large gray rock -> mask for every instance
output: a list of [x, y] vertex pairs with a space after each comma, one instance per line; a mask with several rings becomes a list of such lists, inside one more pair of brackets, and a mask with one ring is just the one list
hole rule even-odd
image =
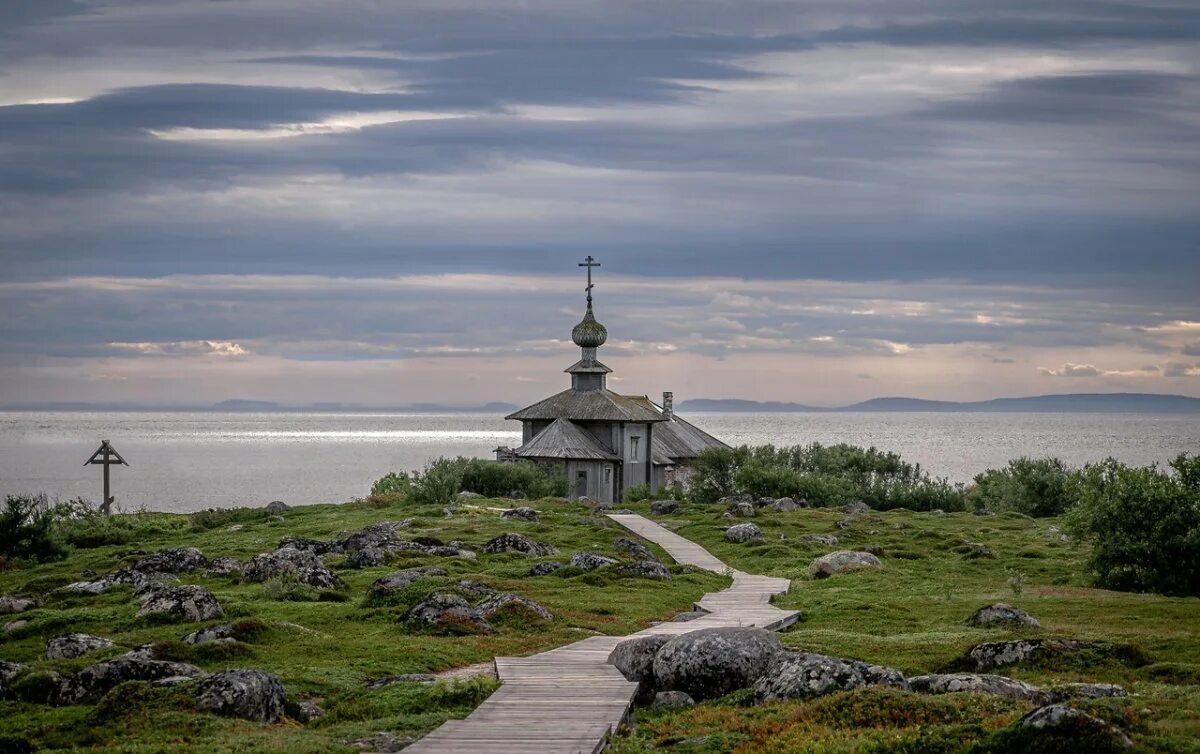
[[743, 523], [729, 527], [725, 532], [725, 536], [728, 541], [739, 543], [744, 543], [754, 541], [761, 541], [763, 538], [762, 530], [755, 524], [751, 523]]
[[265, 511], [269, 514], [274, 515], [278, 515], [291, 510], [291, 507], [282, 501], [276, 500], [268, 503], [265, 507]]
[[1025, 682], [997, 675], [956, 673], [952, 674], [933, 674], [908, 678], [909, 688], [913, 691], [921, 693], [938, 694], [965, 692], [991, 694], [1041, 703], [1048, 700], [1048, 693], [1040, 688]]
[[292, 536], [286, 536], [279, 541], [277, 550], [288, 548], [299, 550], [309, 551], [319, 556], [330, 553], [341, 553], [343, 549], [341, 543], [335, 540], [322, 540]]
[[231, 639], [233, 639], [234, 631], [232, 624], [221, 624], [212, 626], [189, 633], [182, 637], [181, 641], [186, 644], [194, 644]]
[[982, 608], [974, 614], [970, 620], [971, 624], [979, 626], [1007, 626], [1023, 625], [1036, 628], [1040, 628], [1040, 623], [1024, 610], [1002, 603], [997, 603], [992, 605]]
[[777, 512], [791, 512], [803, 507], [808, 507], [806, 500], [803, 504], [790, 497], [783, 497], [775, 500], [770, 506]]
[[1075, 682], [1054, 685], [1049, 692], [1055, 703], [1070, 699], [1094, 699], [1114, 697], [1129, 697], [1128, 692], [1121, 686], [1116, 684]]
[[620, 553], [628, 554], [639, 560], [649, 560], [658, 561], [657, 556], [645, 545], [640, 542], [624, 537], [620, 537], [614, 543], [614, 550]]
[[810, 563], [809, 574], [816, 579], [826, 578], [835, 574], [860, 569], [880, 569], [883, 565], [877, 556], [867, 552], [842, 550], [833, 552], [815, 559]]
[[553, 614], [543, 606], [524, 597], [508, 592], [499, 592], [491, 595], [477, 605], [474, 610], [485, 619], [494, 619], [504, 614], [517, 614], [538, 619], [549, 622], [553, 620]]
[[593, 570], [618, 563], [616, 559], [594, 553], [586, 552], [578, 552], [573, 554], [570, 560], [570, 565], [581, 569], [587, 571]]
[[259, 670], [247, 669], [232, 669], [214, 674], [200, 681], [197, 690], [197, 706], [202, 710], [226, 716], [266, 723], [276, 722], [282, 717], [286, 698], [285, 688], [277, 676]]
[[177, 574], [193, 570], [204, 569], [208, 564], [208, 560], [199, 549], [192, 547], [184, 547], [162, 550], [152, 554], [138, 561], [132, 568], [140, 573], [156, 573]]
[[531, 569], [530, 574], [534, 576], [543, 576], [554, 572], [564, 567], [561, 562], [552, 561], [536, 563]]
[[1093, 642], [1078, 640], [1048, 639], [1019, 639], [1013, 640], [980, 643], [967, 651], [967, 658], [974, 662], [977, 670], [996, 668], [1086, 650], [1099, 648], [1104, 645]]
[[679, 502], [672, 500], [658, 500], [651, 503], [649, 512], [653, 515], [665, 515], [677, 512], [679, 509]]
[[412, 608], [405, 615], [403, 619], [411, 623], [434, 629], [447, 629], [457, 632], [476, 632], [489, 633], [492, 629], [491, 625], [461, 596], [449, 593], [436, 593]]
[[341, 535], [337, 542], [343, 552], [351, 552], [369, 547], [374, 547], [386, 549], [402, 541], [397, 534], [397, 530], [408, 527], [411, 523], [410, 519], [404, 520], [385, 520], [368, 526], [359, 531]]
[[549, 545], [538, 542], [524, 535], [516, 533], [507, 533], [496, 536], [484, 545], [484, 553], [520, 552], [527, 555], [542, 556], [554, 555], [558, 553], [557, 549]]
[[37, 604], [35, 600], [10, 596], [0, 596], [0, 615], [19, 613], [34, 608]]
[[641, 560], [618, 566], [614, 571], [617, 575], [662, 580], [671, 580], [670, 571], [660, 562], [656, 560]]
[[842, 511], [847, 514], [854, 515], [859, 515], [869, 513], [871, 509], [864, 501], [855, 501], [842, 506]]
[[45, 654], [46, 658], [51, 660], [60, 659], [70, 659], [80, 657], [90, 652], [114, 646], [112, 641], [102, 637], [80, 633], [70, 633], [47, 640]]
[[653, 666], [656, 653], [673, 638], [666, 635], [649, 635], [621, 641], [608, 656], [608, 663], [614, 665], [624, 676], [627, 680], [639, 683], [637, 698], [639, 703], [645, 704], [653, 700], [656, 689]]
[[513, 508], [506, 510], [501, 513], [501, 518], [509, 520], [518, 519], [534, 523], [539, 523], [540, 519], [538, 512], [532, 507], [523, 506]]
[[0, 700], [9, 698], [11, 691], [10, 687], [13, 680], [26, 669], [26, 665], [8, 661], [0, 660]]
[[830, 534], [812, 534], [801, 537], [801, 541], [810, 544], [815, 544], [825, 546], [836, 546], [840, 542], [837, 536]]
[[333, 572], [329, 570], [314, 552], [307, 550], [299, 550], [289, 546], [270, 553], [262, 553], [251, 558], [243, 567], [242, 576], [246, 581], [261, 582], [288, 574], [295, 574], [298, 581], [313, 587], [331, 589], [339, 587], [342, 582]]
[[697, 700], [711, 699], [751, 685], [765, 673], [773, 657], [782, 650], [777, 636], [765, 630], [752, 628], [711, 628], [696, 631], [670, 639], [656, 654], [653, 669], [656, 687], [660, 690], [683, 691]]
[[836, 691], [878, 685], [900, 688], [908, 688], [903, 673], [894, 669], [854, 660], [848, 660], [814, 653], [800, 652], [783, 652], [774, 657], [765, 673], [754, 685], [757, 702], [761, 702], [785, 699], [812, 698]]
[[696, 703], [694, 699], [686, 693], [678, 691], [667, 691], [663, 692], [658, 692], [653, 699], [652, 706], [656, 707], [673, 708], [683, 708], [692, 706]]
[[1025, 715], [1014, 724], [1015, 729], [1025, 729], [1053, 731], [1077, 740], [1084, 738], [1091, 738], [1097, 734], [1109, 738], [1116, 747], [1123, 748], [1132, 747], [1132, 742], [1126, 734], [1098, 718], [1084, 711], [1058, 704], [1051, 704], [1037, 709]]
[[740, 517], [754, 517], [756, 514], [756, 509], [754, 504], [747, 502], [738, 502], [731, 505], [728, 510], [729, 515]]
[[242, 565], [240, 561], [232, 557], [225, 556], [216, 558], [211, 561], [205, 571], [205, 576], [217, 576], [241, 574]]
[[200, 668], [185, 663], [169, 662], [128, 656], [124, 656], [85, 668], [62, 682], [56, 696], [57, 703], [67, 705], [74, 704], [93, 703], [114, 687], [127, 681], [158, 681], [163, 679], [179, 677], [196, 678], [206, 675]]
[[137, 613], [137, 617], [156, 615], [198, 622], [210, 620], [221, 617], [223, 613], [222, 609], [215, 597], [208, 589], [193, 584], [163, 589], [149, 593], [143, 600]]
[[369, 588], [368, 593], [373, 596], [382, 597], [394, 594], [406, 588], [418, 580], [435, 576], [446, 576], [446, 570], [437, 567], [423, 566], [401, 570], [376, 580]]
[[115, 586], [117, 583], [106, 577], [97, 580], [73, 582], [55, 591], [68, 592], [73, 594], [86, 595], [97, 595], [105, 593]]

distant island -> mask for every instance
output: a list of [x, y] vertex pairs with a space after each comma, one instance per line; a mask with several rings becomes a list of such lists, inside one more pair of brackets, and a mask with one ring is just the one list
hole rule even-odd
[[992, 399], [984, 401], [966, 402], [942, 401], [900, 397], [881, 397], [841, 407], [818, 407], [797, 403], [770, 401], [765, 402], [741, 399], [692, 399], [681, 402], [677, 407], [680, 412], [1032, 412], [1055, 413], [1090, 412], [1121, 413], [1200, 413], [1200, 399], [1180, 395], [1129, 393], [1080, 393]]
[[334, 402], [319, 402], [308, 404], [285, 404], [273, 401], [246, 399], [230, 399], [210, 404], [164, 404], [134, 403], [47, 402], [0, 405], [0, 411], [39, 411], [92, 412], [109, 411], [252, 412], [349, 412], [434, 413], [461, 413], [506, 414], [519, 409], [518, 405], [504, 402], [491, 402], [475, 405], [420, 403], [400, 405], [374, 405]]

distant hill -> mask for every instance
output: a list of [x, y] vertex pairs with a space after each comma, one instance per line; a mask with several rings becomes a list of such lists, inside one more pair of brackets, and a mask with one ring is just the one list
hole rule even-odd
[[212, 410], [227, 411], [271, 411], [280, 409], [280, 404], [271, 401], [240, 399], [229, 399], [212, 405]]
[[1175, 395], [1131, 393], [1102, 393], [1098, 394], [1066, 394], [994, 399], [974, 402], [941, 401], [900, 397], [881, 397], [842, 407], [830, 408], [812, 407], [797, 403], [765, 402], [737, 399], [693, 399], [680, 402], [678, 411], [783, 412], [1032, 412], [1055, 413], [1084, 412], [1133, 413], [1200, 413], [1200, 398]]

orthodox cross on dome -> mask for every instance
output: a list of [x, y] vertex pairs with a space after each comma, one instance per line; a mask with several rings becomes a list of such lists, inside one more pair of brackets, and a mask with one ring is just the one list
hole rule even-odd
[[591, 307], [592, 301], [592, 297], [591, 292], [593, 287], [592, 278], [592, 267], [600, 267], [600, 263], [596, 262], [592, 256], [588, 255], [583, 263], [579, 263], [578, 266], [587, 268], [587, 285], [586, 289], [588, 306]]

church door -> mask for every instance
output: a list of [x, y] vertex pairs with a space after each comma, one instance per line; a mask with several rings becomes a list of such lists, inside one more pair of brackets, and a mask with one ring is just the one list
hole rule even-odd
[[587, 495], [588, 487], [588, 475], [586, 470], [578, 470], [576, 478], [576, 497], [583, 497]]

